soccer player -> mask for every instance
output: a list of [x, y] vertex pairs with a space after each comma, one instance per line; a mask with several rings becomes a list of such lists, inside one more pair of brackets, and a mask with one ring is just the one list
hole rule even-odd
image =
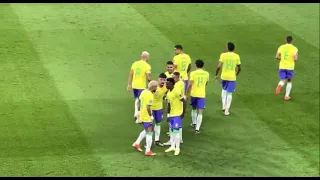
[[158, 86], [158, 82], [156, 81], [150, 81], [148, 85], [148, 89], [143, 90], [140, 95], [139, 98], [138, 104], [138, 108], [140, 112], [137, 118], [139, 122], [141, 122], [144, 128], [144, 129], [140, 134], [137, 139], [135, 143], [133, 143], [133, 147], [142, 153], [142, 149], [140, 147], [140, 143], [146, 136], [146, 148], [145, 155], [150, 156], [157, 155], [151, 151], [152, 142], [153, 134], [152, 112], [151, 107], [153, 103], [154, 99], [154, 94], [152, 93], [156, 92]]
[[195, 63], [197, 69], [191, 72], [190, 74], [190, 78], [188, 90], [188, 97], [191, 92], [191, 101], [192, 109], [191, 113], [192, 121], [192, 125], [195, 129], [195, 134], [199, 134], [203, 116], [202, 115], [203, 110], [205, 109], [205, 105], [206, 99], [205, 100], [206, 94], [206, 87], [209, 80], [209, 73], [206, 71], [202, 69], [205, 63], [201, 60], [196, 60]]
[[165, 152], [169, 152], [174, 151], [174, 155], [179, 155], [180, 151], [180, 137], [179, 130], [182, 125], [182, 120], [184, 116], [185, 113], [186, 103], [185, 99], [181, 93], [180, 89], [175, 89], [174, 87], [175, 83], [173, 78], [168, 78], [166, 84], [166, 86], [168, 90], [167, 96], [168, 102], [168, 111], [169, 115], [168, 119], [171, 124], [171, 131], [170, 135], [171, 147], [166, 150], [165, 151]]
[[168, 61], [167, 64], [167, 72], [165, 72], [165, 74], [167, 77], [168, 78], [172, 78], [172, 77], [174, 70], [174, 63], [172, 61]]
[[292, 44], [293, 38], [289, 35], [286, 39], [286, 44], [280, 46], [276, 54], [276, 59], [280, 60], [279, 67], [279, 75], [280, 81], [276, 89], [276, 94], [279, 94], [286, 81], [287, 81], [285, 97], [283, 98], [286, 100], [290, 100], [290, 94], [292, 87], [292, 80], [294, 73], [295, 62], [298, 60], [298, 49]]
[[128, 79], [128, 82], [127, 89], [130, 93], [133, 89], [133, 93], [135, 100], [135, 108], [134, 117], [136, 118], [138, 115], [138, 105], [139, 97], [142, 91], [146, 88], [147, 82], [147, 81], [150, 82], [151, 80], [151, 67], [147, 62], [149, 58], [149, 53], [145, 51], [143, 53], [142, 51], [141, 57], [142, 59], [137, 61], [132, 64]]
[[232, 94], [235, 90], [236, 84], [236, 76], [238, 76], [241, 70], [241, 67], [240, 56], [234, 52], [235, 48], [235, 46], [232, 42], [228, 42], [227, 45], [227, 52], [220, 55], [220, 57], [216, 70], [215, 79], [218, 79], [218, 75], [220, 71], [221, 67], [222, 69], [221, 76], [222, 92], [222, 96], [221, 94], [222, 100], [222, 111], [223, 109], [225, 115], [227, 116], [229, 115], [229, 111], [231, 104], [232, 98]]
[[188, 73], [190, 72], [191, 68], [191, 59], [189, 55], [184, 53], [183, 51], [183, 47], [180, 45], [176, 45], [175, 48], [175, 54], [176, 54], [173, 59], [173, 60], [175, 67], [175, 71], [180, 73], [181, 77], [184, 81], [185, 84], [184, 89], [186, 92], [188, 85]]
[[[185, 83], [183, 81], [180, 76], [180, 73], [178, 72], [174, 72], [172, 78], [173, 78], [175, 82], [174, 87], [175, 89], [181, 92], [182, 96], [186, 99], [185, 95], [185, 91], [184, 86], [185, 88]], [[180, 137], [181, 143], [180, 141], [181, 145], [183, 143], [182, 132], [182, 123], [181, 126], [179, 130]]]
[[163, 105], [165, 96], [167, 91], [165, 83], [166, 81], [166, 77], [165, 73], [161, 73], [158, 78], [158, 84], [159, 84], [154, 95], [154, 101], [152, 105], [152, 110], [153, 118], [155, 122], [154, 133], [155, 131], [155, 144], [159, 146], [164, 146], [160, 141], [161, 123], [161, 122], [163, 118]]
[[[183, 96], [184, 98], [185, 96], [184, 85], [185, 85], [183, 81], [180, 76], [180, 73], [178, 72], [173, 72], [172, 75], [173, 80], [174, 78], [175, 83], [174, 88], [180, 91]], [[183, 143], [182, 134], [182, 126], [179, 130], [181, 142], [181, 144]], [[169, 132], [166, 134], [170, 136], [171, 129], [171, 125], [169, 122]], [[166, 145], [166, 146], [171, 144], [170, 140], [167, 142], [163, 144]]]

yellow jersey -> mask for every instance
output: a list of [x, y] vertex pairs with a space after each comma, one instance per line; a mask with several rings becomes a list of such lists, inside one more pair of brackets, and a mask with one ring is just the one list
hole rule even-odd
[[[150, 90], [146, 89], [142, 91], [140, 97], [139, 95], [140, 105], [140, 121], [143, 122], [152, 122], [151, 116], [149, 115], [148, 110], [148, 106], [152, 106], [154, 98], [154, 95]], [[151, 110], [151, 107], [150, 108]]]
[[188, 75], [187, 70], [190, 63], [191, 65], [191, 59], [189, 55], [184, 53], [182, 54], [181, 54], [174, 56], [173, 61], [174, 65], [176, 65], [176, 67], [175, 71], [179, 72], [182, 79], [184, 80], [188, 80]]
[[177, 116], [181, 116], [183, 112], [183, 102], [181, 101], [183, 98], [183, 96], [179, 90], [174, 88], [171, 92], [170, 89], [167, 94], [167, 99], [169, 104], [170, 102], [170, 111], [169, 116], [172, 117]]
[[284, 44], [279, 47], [277, 52], [281, 54], [281, 59], [279, 65], [279, 69], [294, 70], [295, 64], [294, 57], [298, 52], [298, 50], [294, 45], [290, 44]]
[[165, 71], [165, 75], [168, 77], [166, 78], [172, 78], [173, 74], [172, 72], [171, 75], [168, 71], [166, 73]]
[[209, 73], [206, 71], [202, 69], [198, 69], [193, 71], [190, 73], [190, 81], [193, 81], [193, 83], [191, 91], [191, 96], [194, 97], [205, 98], [206, 96], [206, 85], [209, 80]]
[[219, 61], [223, 63], [222, 67], [221, 78], [223, 80], [231, 81], [235, 81], [236, 79], [236, 66], [241, 64], [240, 60], [240, 56], [237, 54], [233, 52], [231, 52], [221, 53]]
[[138, 60], [132, 64], [131, 69], [133, 71], [132, 88], [135, 89], [145, 89], [147, 85], [147, 73], [151, 73], [151, 67], [147, 62], [142, 60]]
[[176, 89], [181, 92], [182, 96], [184, 96], [185, 88], [184, 90], [184, 85], [185, 85], [183, 80], [180, 79], [179, 81], [175, 83], [174, 88], [175, 89]]
[[154, 98], [152, 106], [152, 110], [159, 110], [163, 109], [163, 101], [167, 91], [166, 87], [165, 85], [161, 87], [159, 86], [158, 85], [156, 92], [154, 94]]

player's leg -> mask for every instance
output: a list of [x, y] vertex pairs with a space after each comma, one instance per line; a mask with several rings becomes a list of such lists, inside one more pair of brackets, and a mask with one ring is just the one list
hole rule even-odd
[[179, 129], [180, 140], [180, 144], [183, 144], [183, 140], [182, 136], [183, 138], [182, 133], [182, 123], [181, 126]]
[[231, 105], [232, 99], [232, 93], [234, 92], [236, 83], [234, 82], [236, 81], [228, 81], [227, 84], [227, 90], [226, 88], [227, 93], [226, 108], [224, 113], [225, 115], [229, 115], [229, 110]]
[[221, 81], [222, 89], [221, 97], [222, 101], [222, 110], [223, 112], [226, 108], [227, 93], [226, 88], [227, 90], [227, 81], [223, 80]]
[[138, 137], [135, 142], [134, 142], [132, 146], [137, 150], [141, 152], [142, 152], [142, 150], [140, 146], [141, 141], [146, 137], [146, 133], [145, 129], [141, 132], [140, 133]]
[[143, 90], [141, 89], [133, 89], [133, 93], [135, 101], [134, 106], [135, 111], [134, 112], [134, 117], [136, 118], [137, 117], [139, 112], [138, 111], [138, 107], [139, 97], [141, 93]]
[[153, 115], [155, 123], [154, 129], [155, 137], [155, 144], [159, 146], [164, 146], [160, 141], [161, 126], [161, 122], [163, 118], [163, 110], [155, 110], [154, 112], [153, 110]]
[[193, 97], [191, 97], [191, 100], [190, 98], [192, 108], [191, 113], [191, 117], [192, 121], [191, 125], [194, 129], [196, 126], [197, 112], [196, 110], [197, 98]]
[[[167, 117], [168, 121], [167, 119], [168, 127], [168, 132], [166, 133], [170, 138], [171, 128], [171, 123], [169, 121], [169, 117], [168, 119]], [[167, 114], [167, 116], [168, 118], [169, 114]]]
[[143, 125], [146, 131], [146, 148], [145, 155], [150, 156], [157, 155], [151, 151], [152, 142], [153, 136], [153, 127], [152, 123], [145, 123], [144, 121]]
[[181, 116], [177, 116], [179, 117], [175, 118], [174, 122], [173, 126], [174, 124], [174, 131], [176, 131], [177, 127], [179, 127], [179, 131], [177, 134], [176, 133], [174, 138], [175, 140], [174, 139], [175, 146], [175, 150], [174, 155], [179, 155], [180, 153], [180, 146], [182, 139], [182, 120]]
[[168, 133], [169, 138], [168, 142], [164, 143], [165, 146], [170, 146], [172, 143], [171, 144], [172, 140], [172, 125], [171, 127], [172, 121], [171, 123], [172, 119], [172, 118], [168, 116], [170, 115], [167, 115], [168, 118], [167, 119], [168, 125], [169, 123], [169, 135]]
[[283, 69], [279, 69], [279, 73], [278, 71], [279, 78], [280, 80], [276, 89], [275, 94], [279, 94], [281, 90], [285, 83], [286, 78], [287, 80], [287, 75], [286, 70]]
[[202, 112], [203, 114], [203, 110], [205, 107], [206, 99], [204, 98], [198, 98], [197, 103], [197, 107], [196, 105], [197, 111], [197, 117], [196, 126], [195, 133], [198, 134], [200, 133], [200, 129], [202, 122], [203, 117]]
[[135, 100], [134, 105], [134, 117], [136, 118], [138, 115], [138, 103], [139, 99], [137, 93], [138, 95], [137, 91], [138, 93], [137, 89], [133, 89], [133, 95]]
[[171, 136], [171, 147], [164, 151], [167, 152], [175, 151], [175, 155], [178, 155], [180, 152], [180, 139], [179, 128], [181, 127], [182, 123], [181, 117], [179, 116], [175, 116], [177, 117], [169, 117], [172, 119], [170, 120], [172, 129]]
[[285, 100], [290, 100], [290, 94], [292, 87], [292, 79], [294, 74], [293, 70], [287, 70], [287, 83], [286, 87]]

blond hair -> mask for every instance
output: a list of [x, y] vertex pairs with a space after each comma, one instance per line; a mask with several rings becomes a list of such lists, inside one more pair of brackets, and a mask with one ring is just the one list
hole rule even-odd
[[149, 82], [148, 85], [148, 89], [151, 89], [153, 87], [157, 87], [158, 86], [158, 82], [154, 80], [153, 80]]
[[141, 55], [142, 56], [149, 56], [149, 53], [147, 51], [143, 51]]

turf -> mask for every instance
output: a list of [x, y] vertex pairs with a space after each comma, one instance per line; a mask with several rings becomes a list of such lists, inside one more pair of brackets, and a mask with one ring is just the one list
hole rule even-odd
[[[0, 175], [5, 176], [319, 176], [319, 4], [179, 4], [98, 4], [94, 5], [70, 4], [57, 5], [41, 4], [0, 4], [0, 55], [1, 131], [0, 138], [1, 158]], [[165, 69], [165, 62], [173, 58], [173, 45], [182, 44], [193, 59], [200, 58], [205, 59], [205, 66], [213, 78], [217, 60], [227, 41], [235, 41], [237, 50], [241, 57], [243, 70], [237, 81], [237, 88], [232, 105], [230, 117], [224, 117], [220, 110], [220, 85], [212, 80], [208, 85], [207, 109], [204, 114], [203, 130], [201, 135], [195, 136], [189, 126], [190, 119], [186, 119], [184, 125], [184, 143], [179, 157], [164, 153], [164, 148], [155, 147], [156, 157], [147, 157], [133, 150], [131, 145], [142, 128], [132, 122], [133, 102], [132, 95], [126, 92], [126, 82], [130, 64], [139, 58], [141, 51], [146, 50], [152, 55], [150, 61], [154, 78]], [[278, 81], [277, 72], [278, 66], [274, 54], [286, 35], [293, 35], [300, 54], [296, 67], [291, 101], [283, 101], [283, 94], [276, 96], [274, 90]], [[165, 133], [167, 126], [164, 122], [161, 140], [166, 141]]]

